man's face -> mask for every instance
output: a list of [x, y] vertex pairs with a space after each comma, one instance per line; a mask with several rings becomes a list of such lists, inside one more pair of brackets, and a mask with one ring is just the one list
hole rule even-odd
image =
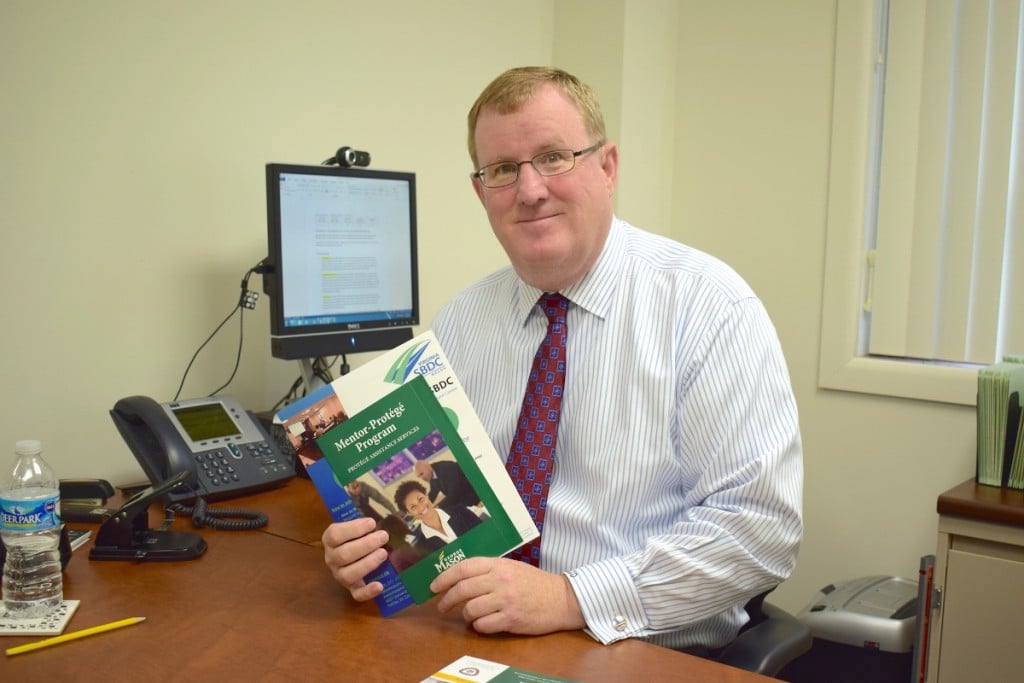
[[[581, 279], [599, 256], [609, 229], [613, 211], [612, 197], [617, 178], [617, 149], [613, 143], [607, 143], [596, 151], [577, 158], [574, 169], [563, 175], [543, 177], [528, 163], [521, 165], [517, 183], [499, 188], [486, 188], [474, 179], [473, 185], [486, 211], [493, 230], [517, 272], [528, 283], [547, 292], [562, 289]], [[519, 111], [504, 115], [485, 108], [477, 120], [475, 139], [480, 166], [502, 161], [525, 161], [543, 152], [561, 149], [581, 150], [599, 141], [589, 139], [582, 118], [573, 103], [554, 85], [545, 85]]]
[[431, 479], [433, 472], [432, 467], [424, 461], [418, 461], [414, 468], [415, 473], [422, 481], [428, 481]]

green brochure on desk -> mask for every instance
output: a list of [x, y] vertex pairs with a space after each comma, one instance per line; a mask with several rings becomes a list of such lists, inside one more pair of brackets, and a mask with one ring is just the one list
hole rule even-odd
[[[316, 439], [337, 480], [354, 498], [353, 485], [364, 491], [387, 489], [388, 494], [355, 503], [369, 516], [378, 516], [378, 526], [390, 532], [389, 561], [414, 602], [421, 603], [433, 596], [428, 586], [439, 573], [470, 556], [501, 556], [522, 544], [520, 533], [504, 507], [508, 500], [501, 501], [423, 376], [416, 376]], [[435, 469], [450, 466], [458, 468], [471, 489], [465, 498], [451, 503], [441, 495], [432, 500], [430, 482], [422, 479], [415, 467], [418, 461], [428, 462]], [[381, 510], [395, 510], [384, 517], [369, 504], [371, 499], [394, 502]]]
[[578, 683], [574, 680], [553, 677], [515, 668], [502, 664], [470, 656], [463, 656], [421, 682], [422, 683]]

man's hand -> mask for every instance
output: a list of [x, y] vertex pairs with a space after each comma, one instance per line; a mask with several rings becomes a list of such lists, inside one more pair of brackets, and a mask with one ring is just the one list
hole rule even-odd
[[381, 565], [388, 557], [387, 550], [383, 547], [389, 542], [389, 535], [385, 530], [375, 531], [376, 525], [372, 519], [364, 517], [356, 520], [332, 524], [325, 531], [322, 536], [325, 562], [336, 581], [349, 590], [353, 598], [358, 601], [365, 601], [373, 599], [382, 593], [385, 587], [379, 582], [365, 583], [362, 578]]
[[546, 572], [520, 561], [508, 559], [475, 557], [463, 561], [443, 572], [431, 583], [431, 590], [441, 595], [438, 608], [442, 613], [460, 609], [463, 618], [481, 633], [505, 632], [530, 635], [537, 635], [563, 630], [581, 629], [586, 625], [568, 578]]

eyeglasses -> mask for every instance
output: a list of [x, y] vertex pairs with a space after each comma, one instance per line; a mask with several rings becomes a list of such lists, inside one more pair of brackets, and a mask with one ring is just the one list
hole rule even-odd
[[554, 176], [567, 173], [575, 167], [576, 159], [585, 154], [595, 151], [606, 143], [602, 141], [579, 151], [567, 150], [553, 150], [544, 152], [527, 161], [516, 162], [510, 161], [499, 162], [482, 167], [471, 175], [478, 179], [486, 188], [497, 188], [514, 184], [518, 179], [521, 165], [529, 163], [542, 176]]

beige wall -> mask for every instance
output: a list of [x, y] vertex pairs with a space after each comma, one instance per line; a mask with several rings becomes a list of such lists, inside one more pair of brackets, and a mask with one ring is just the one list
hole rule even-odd
[[935, 501], [939, 493], [973, 475], [974, 408], [821, 390], [817, 388], [828, 177], [835, 5], [817, 0], [769, 3], [734, 0], [712, 3], [688, 0], [680, 11], [677, 168], [676, 237], [721, 256], [747, 278], [762, 297], [774, 319], [788, 360], [800, 410], [805, 449], [805, 539], [796, 575], [779, 590], [778, 602], [801, 608], [819, 588], [832, 581], [878, 573], [916, 578], [919, 558], [935, 551]]
[[[61, 476], [102, 476], [119, 483], [143, 476], [106, 414], [118, 397], [136, 393], [172, 398], [191, 355], [235, 304], [241, 275], [265, 255], [264, 163], [271, 161], [319, 163], [345, 143], [372, 152], [374, 166], [418, 173], [422, 304], [426, 326], [441, 303], [461, 286], [505, 262], [468, 184], [464, 113], [486, 80], [510, 65], [555, 62], [594, 84], [604, 101], [611, 135], [623, 146], [618, 210], [625, 219], [707, 250], [735, 266], [762, 296], [778, 327], [800, 405], [806, 454], [805, 539], [796, 575], [777, 592], [776, 602], [795, 611], [827, 582], [876, 573], [916, 577], [918, 557], [934, 551], [936, 494], [973, 475], [974, 413], [968, 408], [819, 390], [816, 386], [824, 256], [835, 6], [823, 0], [765, 3], [754, 0], [619, 0], [611, 2], [528, 0], [511, 5], [472, 2], [346, 1], [164, 3], [13, 1], [0, 6], [0, 143], [3, 321], [6, 339], [0, 365], [0, 462], [17, 438], [40, 437]], [[296, 364], [270, 358], [265, 300], [246, 316], [240, 373], [227, 390], [253, 410], [271, 407], [297, 376]], [[228, 379], [238, 341], [237, 316], [199, 356], [181, 395], [202, 396]]]

